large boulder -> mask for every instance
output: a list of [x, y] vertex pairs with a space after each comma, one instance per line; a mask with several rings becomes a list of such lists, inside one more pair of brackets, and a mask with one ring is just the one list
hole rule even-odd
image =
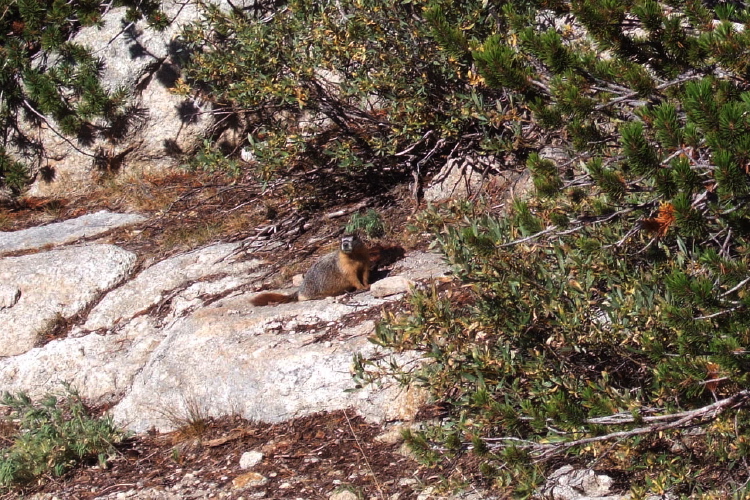
[[[135, 262], [135, 256], [111, 245], [96, 245], [88, 247], [72, 247], [56, 251], [0, 260], [0, 278], [21, 288], [21, 299], [12, 307], [0, 310], [0, 321], [6, 316], [14, 321], [1, 334], [15, 338], [26, 332], [33, 340], [37, 338], [35, 326], [44, 320], [35, 320], [26, 325], [20, 320], [27, 314], [43, 315], [47, 311], [48, 303], [74, 305], [73, 291], [90, 299], [79, 303], [78, 312], [86, 304], [91, 310], [80, 322], [88, 318], [92, 328], [74, 324], [68, 337], [55, 340], [35, 349], [16, 349], [11, 353], [12, 342], [4, 343], [8, 358], [0, 359], [0, 386], [5, 390], [26, 392], [38, 397], [64, 383], [73, 384], [84, 396], [96, 400], [111, 400], [129, 392], [134, 375], [140, 371], [168, 332], [164, 327], [191, 308], [211, 301], [214, 294], [220, 295], [240, 286], [257, 275], [248, 272], [258, 265], [258, 261], [242, 262], [234, 252], [239, 244], [219, 244], [179, 255], [154, 264], [124, 283], [122, 279], [114, 280], [106, 287], [87, 287], [89, 275], [105, 279], [110, 274], [103, 262], [93, 262], [87, 257], [90, 251], [107, 256], [102, 249], [119, 251], [129, 255], [131, 264]], [[59, 274], [48, 284], [45, 278], [55, 268]], [[164, 308], [154, 307], [163, 301], [169, 302]]]
[[163, 338], [164, 334], [158, 324], [150, 318], [144, 316], [134, 320], [114, 334], [91, 334], [81, 337], [69, 337], [52, 341], [42, 347], [32, 349], [20, 355], [0, 359], [0, 388], [11, 393], [25, 392], [36, 398], [57, 390], [68, 384], [76, 388], [82, 396], [92, 401], [108, 403], [117, 400], [129, 391], [134, 377], [142, 368]]
[[234, 414], [258, 421], [277, 422], [322, 411], [353, 407], [370, 419], [379, 421], [400, 419], [413, 415], [421, 399], [412, 391], [405, 391], [397, 385], [352, 392], [351, 366], [354, 355], [360, 353], [366, 356], [373, 353], [374, 347], [366, 338], [375, 329], [372, 320], [349, 327], [342, 326], [340, 320], [383, 303], [365, 293], [353, 304], [324, 300], [254, 308], [250, 303], [251, 294], [245, 293], [215, 302], [172, 324], [167, 330], [167, 335], [134, 380], [132, 389], [112, 411], [116, 421], [139, 433], [152, 428], [167, 430], [177, 427], [193, 418]]
[[258, 267], [261, 261], [257, 260], [243, 261], [237, 259], [238, 243], [213, 245], [189, 252], [158, 262], [147, 268], [121, 287], [106, 295], [90, 312], [87, 320], [83, 326], [83, 330], [111, 329], [119, 324], [123, 324], [169, 297], [173, 299], [171, 306], [176, 308], [180, 300], [202, 304], [201, 297], [205, 297], [238, 287], [252, 277], [249, 273]]
[[0, 309], [0, 356], [11, 356], [23, 353], [34, 347], [55, 325], [84, 311], [105, 291], [122, 282], [131, 272], [136, 261], [136, 255], [113, 245], [89, 245], [89, 246], [73, 247], [17, 257], [0, 258], [0, 282], [8, 289], [17, 289], [15, 300], [7, 301], [9, 305]]
[[116, 228], [145, 221], [145, 217], [137, 214], [129, 214], [113, 213], [105, 211], [100, 211], [64, 221], [12, 232], [0, 232], [0, 255], [7, 253], [39, 249], [44, 247], [61, 245], [78, 241], [83, 238], [90, 238], [100, 235]]
[[528, 174], [509, 169], [505, 166], [502, 161], [492, 156], [467, 156], [448, 160], [441, 170], [431, 180], [424, 192], [424, 200], [430, 203], [438, 203], [453, 199], [473, 199], [488, 191], [496, 192], [500, 191], [506, 193], [506, 202], [514, 196], [523, 196], [529, 183]]
[[[254, 308], [250, 302], [268, 269], [263, 261], [247, 257], [241, 243], [219, 243], [163, 259], [134, 274], [135, 255], [111, 245], [73, 246], [35, 254], [0, 259], [0, 323], [8, 326], [0, 332], [0, 387], [11, 392], [24, 391], [37, 398], [65, 384], [73, 384], [87, 399], [115, 405], [112, 411], [116, 421], [135, 431], [168, 430], [197, 417], [237, 414], [250, 419], [276, 422], [325, 410], [354, 408], [373, 421], [409, 419], [424, 400], [422, 391], [406, 390], [395, 383], [352, 392], [351, 366], [355, 355], [374, 356], [376, 347], [366, 339], [374, 332], [374, 321], [383, 305], [400, 298], [410, 287], [403, 287], [380, 299], [368, 291], [340, 297]], [[447, 266], [438, 254], [414, 253], [397, 263], [391, 273], [410, 283], [445, 275]], [[40, 333], [58, 318], [69, 318], [72, 324], [63, 336], [39, 346]], [[52, 240], [38, 238], [36, 243], [66, 241], [55, 236]], [[77, 228], [74, 220], [60, 227]], [[405, 354], [403, 361], [412, 361], [413, 355]]]

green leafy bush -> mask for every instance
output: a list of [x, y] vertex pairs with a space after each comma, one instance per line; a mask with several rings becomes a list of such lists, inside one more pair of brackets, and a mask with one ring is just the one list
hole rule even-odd
[[359, 212], [352, 214], [345, 228], [346, 232], [351, 234], [361, 232], [369, 238], [377, 238], [385, 235], [385, 225], [382, 218], [378, 212], [370, 208], [368, 211], [363, 213]]
[[[358, 360], [360, 384], [387, 372], [428, 387], [436, 399], [451, 403], [451, 420], [413, 441], [418, 449], [454, 449], [457, 434], [464, 450], [474, 449], [494, 486], [529, 496], [561, 459], [622, 473], [636, 494], [655, 493], [716, 497], [746, 494], [748, 472], [740, 465], [750, 439], [750, 378], [749, 254], [750, 186], [750, 87], [747, 83], [750, 33], [742, 25], [750, 20], [748, 11], [723, 7], [712, 11], [701, 1], [678, 2], [578, 0], [565, 2], [514, 2], [492, 11], [493, 16], [458, 34], [435, 36], [446, 52], [456, 52], [466, 38], [473, 63], [486, 83], [533, 112], [537, 124], [570, 154], [570, 162], [555, 164], [532, 152], [526, 159], [538, 197], [514, 201], [508, 214], [491, 213], [443, 223], [439, 212], [426, 215], [438, 243], [467, 287], [415, 294], [410, 313], [382, 324], [372, 341], [394, 349], [420, 351], [429, 362], [416, 371], [374, 360]], [[436, 1], [428, 18], [441, 32], [456, 24], [452, 6]]]
[[[449, 27], [437, 16], [432, 27], [422, 17], [427, 1], [404, 2], [393, 0], [343, 0], [335, 2], [292, 1], [279, 4], [264, 3], [256, 12], [224, 11], [206, 4], [202, 21], [185, 29], [181, 39], [191, 54], [186, 66], [186, 80], [180, 88], [211, 100], [221, 116], [233, 116], [248, 129], [246, 150], [253, 159], [249, 173], [262, 179], [285, 175], [296, 168], [331, 168], [347, 172], [375, 172], [399, 178], [429, 170], [439, 157], [451, 153], [459, 155], [470, 147], [505, 150], [517, 136], [517, 126], [503, 117], [519, 116], [513, 103], [496, 100], [497, 91], [477, 87], [476, 75], [467, 64], [469, 52], [462, 28]], [[477, 12], [480, 1], [454, 7], [452, 21], [468, 27], [488, 15]], [[431, 36], [452, 42], [451, 50], [442, 50]], [[375, 177], [368, 178], [370, 190], [381, 188]]]
[[2, 404], [10, 409], [8, 420], [17, 426], [17, 432], [10, 437], [12, 444], [0, 451], [0, 487], [9, 488], [28, 484], [50, 474], [59, 476], [85, 460], [96, 459], [102, 468], [106, 467], [107, 460], [116, 452], [115, 445], [121, 441], [123, 434], [113, 423], [111, 417], [94, 417], [75, 390], [68, 388], [68, 392], [60, 397], [51, 394], [36, 402], [23, 393], [15, 395], [4, 393]]

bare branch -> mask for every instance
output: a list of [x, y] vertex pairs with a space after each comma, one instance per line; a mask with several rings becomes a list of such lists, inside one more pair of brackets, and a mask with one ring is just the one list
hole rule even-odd
[[709, 319], [727, 314], [734, 312], [742, 308], [742, 306], [737, 306], [732, 308], [719, 311], [715, 313], [707, 315], [694, 317], [693, 320], [700, 320]]
[[558, 226], [552, 225], [541, 231], [526, 237], [508, 242], [503, 244], [499, 245], [500, 248], [514, 245], [535, 239], [545, 234], [547, 234], [555, 230]]
[[736, 291], [742, 287], [749, 282], [750, 282], [750, 276], [742, 281], [734, 287], [722, 294], [721, 297], [724, 297]]
[[403, 156], [411, 152], [425, 141], [434, 134], [434, 130], [430, 130], [425, 133], [421, 139], [404, 150], [400, 152], [394, 154], [394, 156]]
[[[648, 434], [696, 425], [698, 419], [714, 419], [727, 410], [733, 408], [746, 405], [750, 399], [750, 390], [743, 390], [727, 398], [701, 408], [667, 415], [647, 416], [638, 419], [644, 422], [652, 422], [651, 425], [628, 430], [615, 432], [604, 435], [585, 438], [565, 442], [547, 443], [536, 443], [522, 442], [516, 446], [531, 448], [531, 453], [537, 453], [540, 459], [544, 459], [570, 448], [587, 444]], [[636, 417], [623, 414], [618, 414], [606, 417], [598, 417], [586, 420], [586, 423], [612, 425], [636, 423]], [[505, 446], [497, 441], [519, 442], [518, 440], [503, 438], [485, 439], [491, 448], [496, 448]]]
[[[696, 74], [683, 76], [674, 80], [667, 82], [656, 87], [656, 90], [663, 90], [672, 86], [683, 83], [687, 81], [700, 79], [700, 75]], [[602, 104], [595, 107], [596, 110], [600, 110], [618, 103], [632, 99], [638, 96], [639, 92], [631, 92], [627, 94]]]
[[66, 137], [60, 132], [56, 130], [45, 116], [34, 108], [27, 100], [23, 101], [25, 107], [34, 114], [38, 117], [59, 137], [66, 142], [75, 150], [80, 153], [84, 155], [92, 158], [96, 158], [96, 155], [86, 152], [77, 147], [73, 142]]

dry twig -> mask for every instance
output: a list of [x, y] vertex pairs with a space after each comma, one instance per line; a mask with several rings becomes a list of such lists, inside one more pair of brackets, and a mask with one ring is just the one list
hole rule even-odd
[[[713, 420], [728, 409], [744, 406], [750, 401], [750, 390], [743, 390], [727, 398], [701, 408], [667, 415], [651, 416], [642, 417], [638, 420], [645, 422], [652, 422], [652, 424], [624, 431], [613, 432], [605, 435], [583, 438], [564, 442], [548, 443], [541, 443], [519, 440], [515, 438], [486, 438], [485, 441], [490, 442], [490, 448], [499, 448], [505, 446], [509, 442], [518, 447], [531, 449], [531, 453], [536, 455], [539, 460], [544, 460], [573, 447], [599, 442], [655, 433], [667, 430], [689, 427], [703, 422], [696, 422], [704, 419]], [[628, 414], [617, 414], [606, 417], [599, 417], [585, 420], [588, 423], [602, 425], [617, 425], [635, 423], [636, 418]]]

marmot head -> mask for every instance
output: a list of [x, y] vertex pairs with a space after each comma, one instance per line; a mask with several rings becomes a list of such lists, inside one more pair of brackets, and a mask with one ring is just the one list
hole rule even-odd
[[346, 235], [341, 238], [341, 244], [340, 248], [343, 253], [348, 254], [365, 245], [357, 235]]

